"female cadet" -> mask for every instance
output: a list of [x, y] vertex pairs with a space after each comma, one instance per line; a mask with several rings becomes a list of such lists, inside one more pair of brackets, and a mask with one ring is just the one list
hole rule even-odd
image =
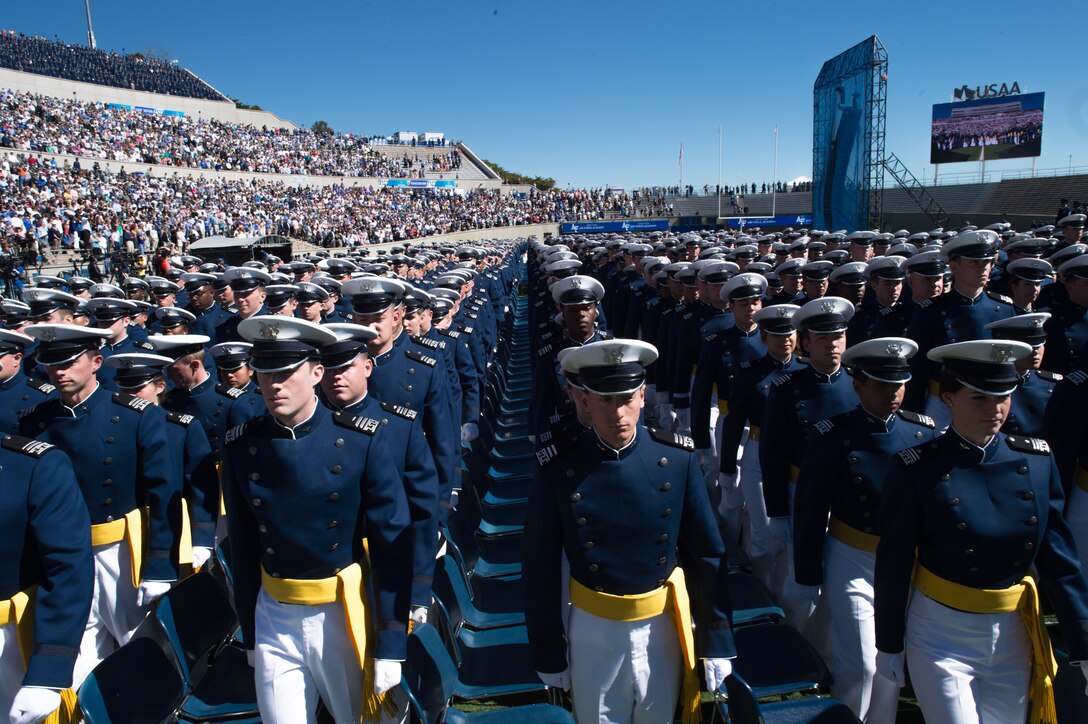
[[1000, 433], [1018, 380], [1015, 362], [1031, 354], [1030, 344], [1009, 340], [974, 340], [936, 347], [927, 354], [931, 361], [943, 364], [939, 396], [951, 411], [951, 426], [942, 437], [899, 452], [884, 484], [875, 575], [877, 671], [903, 686], [904, 654], [925, 720], [956, 723], [1025, 721], [1030, 702], [1033, 721], [1054, 721], [1052, 683], [1055, 667], [1039, 611], [1038, 593], [1032, 570], [1042, 581], [1061, 624], [1071, 659], [1088, 672], [1088, 589], [1062, 509], [1065, 502], [1056, 467], [1045, 441]]

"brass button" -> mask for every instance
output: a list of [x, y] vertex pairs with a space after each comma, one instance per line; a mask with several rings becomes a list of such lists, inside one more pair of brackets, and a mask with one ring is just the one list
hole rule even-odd
[[406, 391], [411, 392], [413, 391], [413, 386], [411, 385], [407, 385], [406, 387]]
[[336, 520], [331, 520], [327, 527], [330, 529], [336, 528], [338, 525], [338, 521]]
[[258, 481], [260, 478], [260, 474], [256, 472], [254, 472], [249, 475], [249, 479], [253, 481]]
[[112, 464], [112, 459], [111, 457], [107, 457], [103, 462], [108, 465]]
[[593, 548], [595, 544], [593, 541], [588, 541], [582, 545], [584, 550], [588, 550]]
[[599, 566], [596, 564], [590, 564], [587, 569], [591, 572], [596, 572], [599, 570]]
[[250, 455], [256, 455], [257, 453], [257, 448], [252, 446], [248, 448], [248, 451]]
[[111, 478], [108, 478], [104, 480], [103, 485], [107, 487], [111, 485], [112, 485], [113, 482]]
[[111, 498], [106, 498], [103, 504], [106, 506], [112, 505], [113, 503], [113, 499]]
[[965, 550], [965, 554], [968, 555], [972, 555], [974, 554], [974, 550], [971, 548], [969, 548]]
[[335, 551], [340, 547], [340, 543], [334, 543], [330, 546], [329, 550], [331, 551]]
[[1021, 496], [1025, 500], [1031, 500], [1035, 497], [1033, 491], [1027, 491]]
[[1038, 522], [1038, 518], [1033, 515], [1028, 518], [1026, 522], [1033, 525], [1037, 523]]
[[667, 466], [668, 462], [667, 458], [663, 457], [659, 459], [658, 464], [661, 468]]
[[341, 438], [339, 438], [335, 440], [334, 445], [336, 447], [342, 447], [344, 444], [344, 440]]
[[950, 476], [948, 474], [944, 474], [941, 476], [941, 480], [944, 481], [948, 481], [950, 480]]
[[408, 368], [407, 373], [407, 374], [412, 375], [414, 374], [414, 368]]
[[658, 565], [664, 565], [667, 561], [667, 557], [663, 556], [658, 559]]
[[1030, 542], [1028, 542], [1024, 544], [1024, 549], [1029, 551], [1034, 549], [1034, 543]]
[[578, 502], [582, 499], [580, 498], [582, 497], [580, 493], [576, 493], [570, 496], [570, 500], [573, 502]]
[[967, 524], [964, 522], [959, 522], [955, 527], [959, 530], [964, 530], [967, 528]]
[[258, 528], [259, 532], [263, 533], [267, 533], [267, 527], [262, 524], [258, 526]]
[[1025, 474], [1028, 472], [1028, 468], [1026, 466], [1022, 466], [1017, 469], [1018, 474]]
[[269, 547], [267, 547], [265, 552], [269, 555], [273, 555], [275, 554], [275, 550], [273, 548]]
[[949, 505], [952, 506], [956, 506], [960, 504], [960, 499], [958, 498], [954, 498], [949, 501]]
[[670, 490], [672, 486], [670, 482], [665, 482], [662, 486], [660, 490], [663, 492], [666, 492]]
[[117, 416], [114, 416], [110, 418], [112, 423], [117, 423], [119, 422], [119, 418]]
[[584, 526], [588, 523], [587, 522], [586, 518], [583, 517], [576, 520], [576, 524], [579, 526]]
[[342, 467], [339, 465], [335, 465], [330, 471], [334, 474], [338, 474], [342, 471]]
[[260, 507], [262, 504], [262, 500], [258, 498], [254, 498], [252, 501], [252, 505], [255, 507]]
[[667, 542], [669, 538], [668, 533], [664, 533], [658, 538], [658, 542]]
[[662, 517], [666, 517], [670, 516], [672, 512], [672, 508], [667, 508], [662, 511]]
[[112, 436], [108, 436], [106, 439], [106, 443], [108, 444], [112, 444], [114, 441], [114, 437]]
[[339, 499], [340, 495], [338, 492], [334, 492], [328, 497], [328, 501], [333, 502], [337, 501]]

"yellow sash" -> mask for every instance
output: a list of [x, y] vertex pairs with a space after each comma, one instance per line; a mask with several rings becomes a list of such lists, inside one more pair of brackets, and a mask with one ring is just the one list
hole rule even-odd
[[663, 587], [645, 593], [629, 595], [613, 595], [589, 589], [574, 579], [570, 578], [570, 592], [572, 604], [593, 615], [615, 621], [639, 621], [665, 613], [671, 613], [679, 638], [684, 658], [684, 663], [681, 696], [682, 720], [684, 724], [695, 724], [700, 721], [699, 709], [701, 688], [695, 670], [695, 650], [689, 600], [682, 568], [676, 567]]
[[364, 720], [376, 720], [384, 716], [393, 716], [396, 711], [396, 703], [388, 692], [379, 696], [373, 691], [374, 667], [373, 648], [376, 637], [372, 636], [375, 627], [368, 608], [364, 603], [364, 580], [369, 577], [369, 562], [365, 559], [342, 570], [335, 576], [323, 579], [292, 579], [274, 578], [262, 568], [262, 588], [273, 598], [281, 603], [301, 605], [320, 605], [340, 601], [344, 609], [348, 633], [351, 638], [364, 678], [363, 702]]
[[187, 566], [191, 568], [193, 560], [192, 555], [192, 532], [188, 503], [184, 496], [181, 501], [181, 528], [179, 540], [178, 562], [181, 567]]
[[123, 518], [108, 523], [91, 525], [91, 542], [92, 546], [108, 545], [123, 540], [127, 541], [131, 556], [131, 571], [133, 587], [138, 587], [140, 583], [143, 549], [143, 518], [140, 510], [136, 509], [125, 514]]
[[984, 613], [1019, 612], [1031, 638], [1033, 658], [1032, 678], [1029, 690], [1030, 711], [1028, 721], [1034, 724], [1056, 724], [1057, 717], [1054, 699], [1053, 682], [1057, 672], [1057, 665], [1041, 615], [1037, 583], [1029, 576], [1025, 576], [1020, 583], [1005, 589], [978, 589], [943, 579], [918, 563], [915, 572], [914, 586], [922, 593], [944, 605], [971, 613]]
[[1086, 492], [1088, 492], [1088, 470], [1087, 470], [1079, 464], [1076, 467], [1074, 479], [1076, 485]]
[[800, 468], [794, 465], [790, 465], [788, 475], [788, 482], [791, 484], [796, 484], [800, 474]]
[[[0, 628], [13, 623], [16, 628], [16, 635], [25, 668], [28, 664], [30, 653], [33, 649], [34, 623], [34, 602], [36, 594], [36, 587], [15, 594], [11, 599], [0, 601]], [[60, 690], [61, 703], [58, 709], [43, 720], [43, 724], [71, 724], [82, 720], [82, 715], [79, 709], [76, 694], [71, 688]]]
[[843, 522], [834, 516], [831, 516], [829, 524], [829, 533], [839, 541], [857, 549], [871, 553], [875, 553], [879, 542], [879, 536], [874, 535], [863, 532]]
[[760, 439], [760, 427], [756, 425], [751, 425], [749, 428], [749, 439], [758, 442]]
[[726, 399], [719, 398], [717, 404], [718, 409], [720, 414], [724, 415], [728, 415], [729, 409], [728, 400]]

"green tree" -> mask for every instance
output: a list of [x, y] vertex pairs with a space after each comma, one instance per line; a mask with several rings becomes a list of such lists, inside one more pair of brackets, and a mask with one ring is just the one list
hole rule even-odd
[[486, 160], [482, 161], [494, 170], [506, 184], [530, 184], [543, 191], [548, 191], [555, 187], [556, 183], [554, 179], [539, 176], [531, 177], [508, 171], [496, 163]]
[[335, 130], [324, 120], [316, 120], [311, 127], [311, 130], [318, 135], [333, 135]]

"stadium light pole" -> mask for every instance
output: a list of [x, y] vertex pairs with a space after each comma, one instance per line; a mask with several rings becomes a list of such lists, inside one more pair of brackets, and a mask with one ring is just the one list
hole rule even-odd
[[85, 0], [85, 6], [88, 31], [88, 43], [91, 50], [96, 49], [96, 44], [91, 21], [91, 16], [89, 4], [89, 0]]
[[772, 217], [775, 217], [776, 205], [777, 166], [778, 152], [778, 124], [774, 128], [774, 159], [773, 170], [772, 193]]
[[716, 226], [721, 217], [722, 167], [722, 134], [723, 128], [720, 122], [718, 132], [718, 144], [719, 148], [718, 161], [717, 199], [717, 215]]

